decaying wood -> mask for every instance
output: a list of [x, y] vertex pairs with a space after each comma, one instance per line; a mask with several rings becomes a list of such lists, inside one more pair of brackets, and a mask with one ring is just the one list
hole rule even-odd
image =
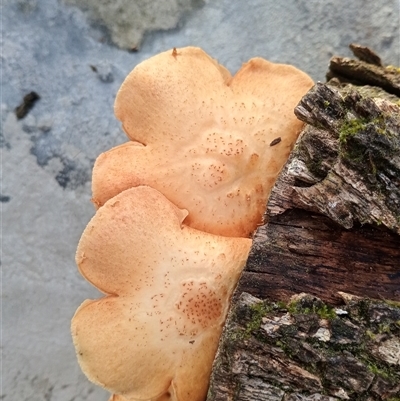
[[355, 56], [361, 61], [363, 61], [369, 64], [376, 65], [380, 67], [383, 67], [382, 61], [380, 57], [371, 49], [367, 47], [356, 44], [355, 45], [354, 43], [349, 46]]
[[[285, 196], [294, 206], [324, 214], [345, 228], [351, 228], [355, 222], [383, 225], [400, 235], [400, 107], [391, 100], [369, 97], [362, 94], [355, 87], [348, 85], [342, 89], [323, 84], [317, 84], [301, 101], [295, 110], [296, 115], [308, 124], [284, 173], [291, 177], [285, 190], [289, 191]], [[281, 201], [282, 187], [280, 182], [277, 190], [274, 194], [272, 207]]]
[[[363, 61], [334, 58], [331, 62], [329, 75], [335, 77], [326, 84], [317, 84], [302, 100], [296, 109], [296, 115], [307, 123], [298, 143], [270, 198], [267, 215], [268, 224], [257, 229], [248, 263], [235, 293], [232, 312], [226, 326], [214, 366], [208, 401], [319, 400], [400, 400], [400, 98], [400, 69], [383, 66], [378, 56], [368, 49], [354, 44], [353, 50]], [[310, 294], [290, 303], [290, 297], [303, 292]]]
[[333, 57], [330, 62], [329, 69], [327, 76], [328, 81], [336, 76], [342, 82], [350, 82], [359, 85], [370, 85], [384, 89], [388, 93], [400, 96], [400, 71], [399, 67], [388, 66], [384, 67], [380, 58], [372, 51], [368, 48], [352, 44], [350, 48], [359, 60], [349, 59], [351, 58]]
[[254, 239], [254, 245], [239, 287], [238, 291], [246, 291], [258, 297], [278, 300], [302, 291], [307, 291], [330, 303], [340, 303], [339, 290], [370, 298], [400, 300], [400, 108], [396, 103], [400, 100], [375, 88], [359, 89], [352, 85], [337, 87], [318, 83], [302, 100], [296, 109], [296, 113], [307, 125], [289, 161], [273, 191], [268, 207], [269, 224], [259, 228]]
[[303, 291], [317, 296], [334, 306], [343, 302], [337, 292], [342, 291], [370, 298], [400, 300], [400, 237], [383, 228], [370, 226], [344, 230], [325, 216], [298, 210], [292, 210], [271, 219], [270, 225], [261, 227], [257, 232], [248, 262], [239, 284], [237, 292], [248, 292], [257, 297], [275, 300], [287, 300], [290, 296]]
[[264, 401], [329, 401], [345, 399], [360, 400], [395, 400], [400, 394], [400, 309], [383, 302], [376, 302], [343, 295], [347, 304], [334, 310], [315, 297], [303, 294], [287, 304], [262, 301], [243, 292], [231, 312], [218, 353], [208, 400], [219, 401]]

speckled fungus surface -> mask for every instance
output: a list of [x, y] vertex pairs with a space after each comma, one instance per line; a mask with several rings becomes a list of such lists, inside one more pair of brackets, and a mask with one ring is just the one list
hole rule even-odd
[[191, 47], [177, 50], [173, 55], [170, 51], [158, 55], [138, 65], [129, 75], [121, 86], [115, 102], [115, 112], [127, 135], [132, 141], [117, 147], [101, 155], [96, 162], [93, 173], [93, 201], [99, 206], [123, 190], [138, 185], [148, 185], [157, 189], [176, 205], [189, 211], [186, 224], [203, 231], [225, 236], [248, 237], [261, 222], [269, 193], [295, 142], [303, 124], [294, 115], [294, 108], [313, 83], [306, 74], [291, 66], [272, 63], [260, 58], [251, 59], [232, 77], [230, 73], [200, 49]]
[[93, 173], [93, 200], [98, 210], [86, 228], [79, 243], [76, 258], [81, 274], [105, 295], [102, 299], [85, 301], [78, 309], [72, 321], [72, 335], [80, 365], [89, 379], [114, 393], [109, 401], [205, 401], [212, 364], [233, 291], [246, 261], [251, 245], [249, 237], [261, 222], [269, 193], [302, 127], [293, 112], [294, 107], [313, 84], [308, 76], [291, 66], [274, 64], [259, 58], [250, 60], [234, 76], [198, 48], [189, 47], [163, 53], [138, 65], [125, 80], [117, 96], [115, 110], [130, 141], [101, 155], [96, 162]]
[[80, 271], [85, 278], [108, 296], [99, 300], [85, 302], [78, 310], [73, 320], [72, 331], [81, 367], [91, 380], [129, 399], [142, 400], [152, 399], [169, 391], [178, 400], [204, 400], [212, 363], [229, 304], [230, 297], [246, 260], [251, 244], [251, 239], [216, 236], [180, 224], [188, 213], [177, 208], [160, 193], [152, 188], [140, 186], [123, 192], [111, 199], [98, 211], [85, 230], [78, 246], [77, 258]]

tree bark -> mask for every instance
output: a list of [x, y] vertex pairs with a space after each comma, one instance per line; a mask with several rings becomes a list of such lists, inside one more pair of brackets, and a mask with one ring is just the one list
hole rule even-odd
[[400, 374], [399, 370], [400, 348], [400, 308], [381, 301], [372, 301], [343, 294], [347, 305], [335, 309], [310, 295], [298, 296], [289, 303], [262, 301], [246, 293], [242, 293], [231, 312], [215, 362], [208, 400], [221, 401], [263, 401], [309, 401], [313, 400], [330, 401], [343, 399], [360, 400], [398, 400], [400, 393]]
[[400, 69], [383, 66], [380, 58], [369, 49], [352, 44], [352, 50], [360, 60], [343, 59], [336, 57], [331, 60], [328, 84], [316, 84], [297, 106], [295, 114], [307, 124], [271, 195], [266, 216], [268, 223], [257, 230], [248, 262], [237, 288], [213, 369], [208, 401], [293, 400], [400, 400], [400, 98]]

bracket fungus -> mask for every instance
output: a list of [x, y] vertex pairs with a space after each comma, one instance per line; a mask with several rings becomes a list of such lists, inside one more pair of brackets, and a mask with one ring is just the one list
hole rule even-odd
[[232, 294], [246, 261], [251, 245], [251, 234], [261, 222], [269, 193], [295, 142], [303, 124], [295, 118], [293, 108], [314, 83], [307, 75], [291, 66], [274, 64], [260, 58], [251, 59], [234, 76], [200, 49], [190, 47], [162, 53], [138, 65], [127, 77], [116, 98], [115, 111], [130, 141], [99, 156], [93, 170], [93, 200], [98, 210], [85, 229], [78, 246], [76, 260], [82, 275], [106, 296], [97, 300], [87, 300], [77, 310], [72, 320], [72, 336], [81, 368], [90, 380], [114, 393], [109, 401], [204, 401], [214, 358]]
[[131, 141], [103, 153], [96, 161], [93, 172], [93, 201], [98, 206], [125, 189], [138, 185], [148, 185], [160, 191], [177, 206], [188, 210], [187, 224], [200, 230], [224, 236], [249, 237], [262, 219], [267, 199], [280, 171], [285, 163], [303, 125], [296, 117], [293, 110], [302, 97], [313, 85], [312, 80], [303, 72], [291, 66], [272, 63], [260, 58], [251, 59], [232, 77], [230, 73], [199, 48], [190, 47], [177, 50], [174, 54], [164, 52], [141, 63], [128, 75], [117, 95], [115, 105], [116, 116], [122, 123], [125, 132]]
[[130, 400], [146, 400], [155, 398], [169, 391], [178, 400], [204, 400], [208, 379], [219, 338], [227, 312], [230, 298], [246, 260], [251, 244], [251, 239], [216, 236], [180, 224], [188, 213], [176, 207], [157, 191], [149, 187], [140, 186], [120, 193], [99, 209], [84, 231], [77, 250], [77, 259], [81, 275], [108, 296], [99, 300], [84, 302], [76, 312], [72, 325], [73, 338], [82, 369], [91, 380]]

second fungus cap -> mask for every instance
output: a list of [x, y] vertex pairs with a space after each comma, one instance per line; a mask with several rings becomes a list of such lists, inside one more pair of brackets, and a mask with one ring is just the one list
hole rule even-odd
[[107, 296], [97, 300], [85, 301], [78, 309], [72, 321], [72, 335], [81, 368], [90, 380], [114, 393], [120, 394], [128, 400], [150, 400], [167, 393], [174, 394], [173, 400], [201, 401], [205, 398], [213, 360], [229, 306], [232, 293], [247, 259], [251, 244], [251, 239], [222, 237], [199, 231], [181, 224], [187, 212], [176, 207], [159, 192], [149, 187], [140, 186], [122, 192], [105, 203], [88, 224], [79, 243], [76, 258], [81, 274]]

